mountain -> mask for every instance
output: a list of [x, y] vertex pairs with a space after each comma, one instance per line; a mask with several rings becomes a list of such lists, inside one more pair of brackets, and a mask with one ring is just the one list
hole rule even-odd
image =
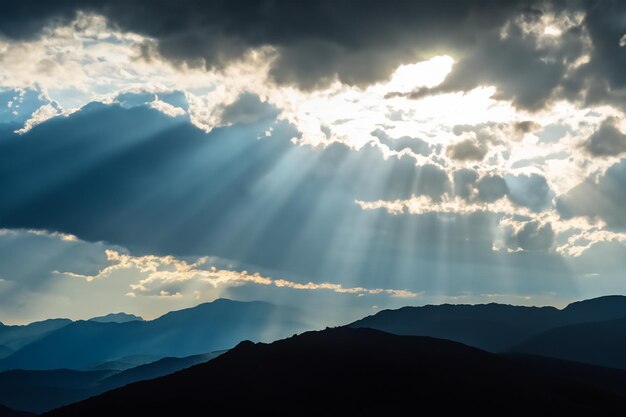
[[211, 361], [161, 378], [129, 385], [87, 400], [55, 410], [44, 415], [61, 417], [78, 416], [145, 415], [201, 415], [224, 412], [234, 415], [246, 413], [280, 415], [304, 414], [309, 415], [405, 415], [409, 409], [437, 410], [442, 413], [479, 413], [483, 415], [573, 415], [611, 415], [626, 406], [626, 397], [603, 392], [592, 386], [550, 375], [527, 365], [522, 358], [500, 356], [454, 342], [425, 337], [399, 336], [370, 329], [337, 328], [303, 334], [269, 344], [242, 342], [235, 348]]
[[93, 317], [89, 321], [104, 323], [114, 322], [112, 323], [123, 323], [131, 321], [141, 321], [145, 320], [142, 317], [122, 312], [117, 313], [111, 313], [103, 316]]
[[73, 322], [68, 319], [51, 319], [32, 323], [27, 325], [18, 325], [12, 326], [4, 325], [0, 325], [0, 358], [6, 357], [25, 346]]
[[626, 296], [613, 295], [575, 302], [570, 304], [563, 310], [563, 314], [566, 316], [569, 323], [579, 323], [604, 321], [622, 318], [626, 318]]
[[13, 350], [5, 346], [0, 346], [0, 359], [6, 357], [10, 355], [14, 352]]
[[538, 369], [541, 372], [558, 378], [565, 379], [592, 386], [599, 390], [608, 392], [619, 396], [626, 397], [626, 370], [605, 367], [570, 361], [554, 358], [525, 354], [505, 353], [504, 356], [513, 358], [524, 363], [526, 367]]
[[68, 370], [34, 371], [12, 370], [0, 373], [0, 403], [15, 409], [39, 413], [67, 404], [81, 400], [105, 391], [104, 389], [98, 389], [98, 382], [116, 371], [78, 371]]
[[224, 352], [211, 353], [182, 358], [167, 358], [124, 371], [108, 370], [91, 371], [59, 370], [34, 371], [30, 370], [13, 370], [0, 373], [0, 403], [16, 409], [37, 413], [43, 412], [90, 397], [103, 392], [135, 382], [151, 379], [170, 374], [177, 371], [209, 360], [218, 356]]
[[219, 299], [192, 308], [171, 312], [151, 321], [133, 321], [122, 323], [103, 323], [91, 321], [77, 321], [47, 335], [0, 361], [0, 370], [17, 369], [33, 369], [48, 370], [65, 368], [78, 370], [91, 368], [105, 362], [132, 355], [151, 355], [158, 358], [169, 357], [183, 357], [231, 348], [242, 340], [269, 341], [288, 336], [308, 328], [301, 314], [292, 308], [276, 306], [265, 302], [242, 302]]
[[569, 324], [626, 318], [626, 296], [608, 296], [571, 304], [561, 310], [551, 307], [526, 307], [497, 304], [467, 305], [431, 305], [420, 307], [406, 307], [396, 310], [385, 310], [352, 323], [349, 327], [367, 327], [401, 335], [415, 335], [436, 337], [460, 342], [493, 352], [502, 352], [520, 344], [530, 338], [553, 328]]
[[91, 367], [85, 370], [113, 370], [122, 371], [136, 367], [142, 365], [151, 363], [161, 359], [159, 356], [149, 355], [132, 355], [103, 362]]
[[14, 410], [9, 408], [2, 405], [0, 405], [0, 417], [28, 417], [36, 415], [31, 413]]
[[603, 366], [626, 369], [626, 318], [608, 321], [576, 324], [555, 328], [540, 334], [514, 347], [512, 351], [564, 359]]
[[219, 351], [205, 354], [197, 355], [181, 358], [164, 358], [151, 363], [138, 366], [107, 377], [100, 381], [100, 385], [109, 389], [122, 386], [139, 381], [153, 379], [173, 373], [179, 370], [188, 368], [195, 365], [206, 362], [224, 353], [224, 351]]

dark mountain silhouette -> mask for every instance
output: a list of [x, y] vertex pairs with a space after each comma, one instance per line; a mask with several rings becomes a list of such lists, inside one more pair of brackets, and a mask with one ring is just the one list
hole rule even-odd
[[514, 358], [523, 362], [526, 366], [537, 369], [542, 373], [592, 386], [602, 391], [606, 391], [619, 396], [626, 398], [626, 370], [605, 367], [541, 356], [525, 354], [509, 353], [505, 353], [504, 356]]
[[91, 371], [57, 370], [36, 371], [30, 370], [13, 370], [0, 373], [0, 402], [16, 409], [37, 413], [43, 412], [90, 397], [121, 386], [135, 382], [151, 379], [170, 374], [177, 371], [209, 360], [218, 356], [223, 352], [210, 353], [181, 358], [167, 358], [124, 371], [108, 370]]
[[406, 307], [396, 310], [385, 310], [350, 324], [349, 327], [367, 327], [401, 335], [416, 335], [436, 337], [460, 342], [493, 352], [499, 352], [507, 350], [534, 336], [553, 328], [569, 324], [626, 318], [626, 296], [607, 296], [571, 304], [562, 310], [551, 307], [527, 307], [498, 304], [466, 305], [431, 305], [420, 307]]
[[0, 358], [7, 356], [25, 346], [39, 339], [52, 332], [73, 322], [68, 319], [51, 319], [32, 323], [25, 325], [18, 325], [12, 326], [0, 324]]
[[30, 413], [11, 409], [2, 405], [0, 405], [0, 417], [28, 417], [35, 416], [35, 414]]
[[139, 381], [148, 380], [167, 375], [182, 369], [188, 368], [195, 365], [206, 362], [225, 352], [223, 351], [209, 353], [181, 358], [164, 358], [152, 363], [138, 366], [107, 377], [100, 381], [100, 385], [108, 390], [113, 388], [122, 386]]
[[622, 318], [626, 318], [626, 296], [616, 295], [612, 295], [575, 302], [570, 304], [563, 310], [563, 314], [566, 316], [569, 323], [578, 323], [604, 321]]
[[89, 320], [90, 321], [105, 323], [110, 322], [119, 323], [123, 323], [131, 321], [144, 321], [143, 318], [135, 315], [122, 312], [117, 313], [112, 313], [102, 316], [94, 317]]
[[38, 413], [46, 411], [50, 409], [81, 400], [105, 391], [104, 389], [98, 389], [98, 382], [116, 371], [78, 371], [68, 370], [34, 371], [12, 370], [0, 373], [0, 402], [14, 409], [23, 410]]
[[626, 318], [607, 321], [576, 324], [551, 329], [520, 344], [513, 348], [512, 351], [559, 358], [603, 366], [626, 369]]
[[264, 302], [242, 302], [220, 299], [210, 303], [201, 304], [193, 308], [168, 313], [152, 321], [134, 321], [123, 323], [102, 323], [91, 321], [80, 321], [72, 323], [30, 344], [8, 357], [0, 360], [0, 370], [17, 369], [88, 369], [101, 363], [132, 355], [152, 355], [156, 357], [182, 357], [231, 348], [242, 340], [269, 341], [294, 334], [307, 328], [299, 312], [291, 308], [277, 306]]
[[405, 414], [408, 408], [438, 409], [442, 412], [478, 412], [482, 415], [547, 415], [555, 413], [570, 415], [612, 415], [626, 405], [626, 398], [601, 391], [593, 386], [555, 377], [527, 365], [521, 357], [503, 357], [453, 342], [425, 337], [398, 336], [370, 329], [339, 328], [307, 333], [269, 344], [240, 343], [236, 348], [209, 362], [157, 379], [133, 384], [45, 414], [51, 416], [176, 415], [188, 416], [224, 412], [234, 415], [246, 412], [257, 414], [288, 415], [300, 414], [311, 415], [394, 415]]

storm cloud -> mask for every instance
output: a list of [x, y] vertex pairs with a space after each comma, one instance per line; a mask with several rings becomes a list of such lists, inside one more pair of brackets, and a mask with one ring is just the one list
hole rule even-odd
[[436, 50], [461, 51], [473, 45], [477, 38], [502, 26], [506, 20], [526, 9], [525, 1], [490, 1], [398, 2], [392, 7], [377, 1], [329, 1], [307, 2], [275, 1], [252, 1], [207, 2], [188, 0], [179, 2], [157, 1], [120, 2], [103, 0], [51, 2], [27, 1], [7, 4], [0, 20], [0, 30], [5, 36], [20, 38], [37, 36], [39, 30], [52, 22], [69, 22], [79, 10], [105, 15], [112, 25], [156, 39], [158, 53], [173, 61], [219, 69], [231, 61], [242, 58], [250, 49], [268, 46], [274, 47], [278, 54], [271, 70], [271, 76], [278, 83], [295, 85], [307, 89], [325, 85], [336, 79], [351, 85], [365, 85], [385, 79], [402, 63], [415, 62], [416, 58], [428, 59]]
[[626, 160], [623, 160], [610, 167], [600, 178], [591, 177], [575, 187], [565, 194], [557, 198], [557, 207], [563, 217], [568, 218], [583, 216], [604, 221], [612, 228], [624, 230], [626, 226], [626, 191]]

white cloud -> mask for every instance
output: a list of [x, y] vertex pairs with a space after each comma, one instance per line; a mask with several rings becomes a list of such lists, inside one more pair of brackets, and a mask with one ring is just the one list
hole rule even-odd
[[76, 236], [70, 234], [57, 232], [38, 229], [12, 229], [0, 228], [0, 236], [18, 236], [22, 234], [27, 234], [37, 236], [45, 236], [59, 239], [63, 241], [80, 241]]
[[22, 134], [27, 132], [37, 125], [45, 121], [61, 114], [62, 114], [57, 107], [52, 104], [45, 104], [37, 109], [25, 123], [23, 127], [15, 132], [21, 134]]
[[182, 116], [186, 114], [185, 110], [179, 107], [177, 107], [163, 101], [159, 100], [157, 96], [155, 96], [155, 99], [149, 103], [149, 107], [159, 111], [171, 117], [175, 117]]
[[133, 298], [143, 294], [178, 298], [182, 297], [182, 292], [163, 289], [169, 285], [175, 285], [191, 281], [203, 283], [212, 287], [235, 286], [246, 284], [252, 284], [311, 291], [324, 290], [340, 293], [360, 295], [378, 295], [383, 294], [401, 298], [416, 298], [419, 294], [412, 291], [380, 288], [346, 287], [340, 284], [324, 282], [320, 283], [309, 282], [301, 283], [278, 278], [272, 278], [264, 276], [257, 272], [251, 273], [245, 270], [221, 269], [208, 265], [210, 258], [206, 257], [199, 258], [192, 262], [169, 256], [148, 255], [144, 256], [134, 256], [109, 249], [105, 250], [107, 259], [111, 264], [94, 275], [87, 275], [55, 271], [56, 274], [61, 274], [74, 278], [81, 278], [88, 282], [104, 279], [119, 271], [126, 270], [135, 272], [140, 279], [136, 282], [130, 285], [131, 291], [125, 295]]
[[363, 210], [385, 210], [392, 215], [406, 214], [421, 215], [430, 213], [450, 215], [465, 215], [477, 213], [490, 213], [500, 216], [499, 227], [501, 235], [494, 236], [494, 250], [523, 250], [524, 248], [517, 246], [511, 249], [506, 241], [506, 235], [519, 234], [528, 222], [536, 222], [540, 228], [548, 225], [555, 232], [556, 252], [564, 256], [577, 257], [597, 243], [606, 242], [626, 243], [626, 233], [606, 229], [606, 224], [600, 221], [592, 221], [588, 218], [580, 217], [569, 219], [562, 219], [556, 209], [552, 208], [539, 212], [534, 212], [527, 208], [513, 204], [508, 198], [503, 198], [491, 203], [483, 202], [470, 202], [458, 197], [445, 197], [439, 201], [432, 200], [429, 196], [414, 196], [408, 199], [365, 201], [358, 200], [354, 202]]

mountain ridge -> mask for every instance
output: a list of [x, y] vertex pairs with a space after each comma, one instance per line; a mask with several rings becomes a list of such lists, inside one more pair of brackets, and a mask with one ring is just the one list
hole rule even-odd
[[396, 334], [430, 336], [456, 341], [481, 348], [493, 352], [500, 352], [508, 350], [528, 339], [556, 327], [582, 322], [607, 320], [626, 317], [626, 296], [614, 295], [572, 303], [562, 309], [551, 307], [529, 307], [495, 303], [483, 304], [450, 304], [404, 307], [394, 310], [384, 310], [346, 325], [350, 327], [367, 327], [390, 332]]
[[305, 333], [268, 344], [245, 341], [216, 359], [167, 376], [126, 386], [78, 403], [48, 412], [45, 416], [124, 415], [141, 411], [147, 413], [198, 415], [203, 413], [208, 403], [214, 412], [270, 412], [276, 415], [292, 415], [297, 409], [307, 414], [344, 415], [348, 413], [405, 413], [407, 399], [426, 407], [435, 406], [447, 411], [464, 412], [480, 411], [482, 415], [501, 415], [504, 408], [509, 415], [525, 415], [531, 411], [553, 412], [558, 411], [580, 416], [592, 412], [596, 415], [608, 415], [626, 404], [626, 399], [581, 383], [552, 376], [525, 366], [523, 360], [503, 357], [458, 343], [426, 337], [400, 336], [370, 329], [341, 327]]
[[0, 361], [0, 370], [17, 369], [87, 369], [104, 362], [131, 355], [148, 354], [158, 357], [183, 357], [230, 348], [243, 339], [252, 339], [260, 341], [268, 341], [287, 336], [311, 328], [305, 322], [305, 317], [292, 308], [279, 306], [260, 301], [244, 302], [223, 299], [201, 304], [191, 308], [167, 313], [151, 321], [131, 321], [122, 323], [85, 321], [77, 321], [67, 325], [26, 346]]

